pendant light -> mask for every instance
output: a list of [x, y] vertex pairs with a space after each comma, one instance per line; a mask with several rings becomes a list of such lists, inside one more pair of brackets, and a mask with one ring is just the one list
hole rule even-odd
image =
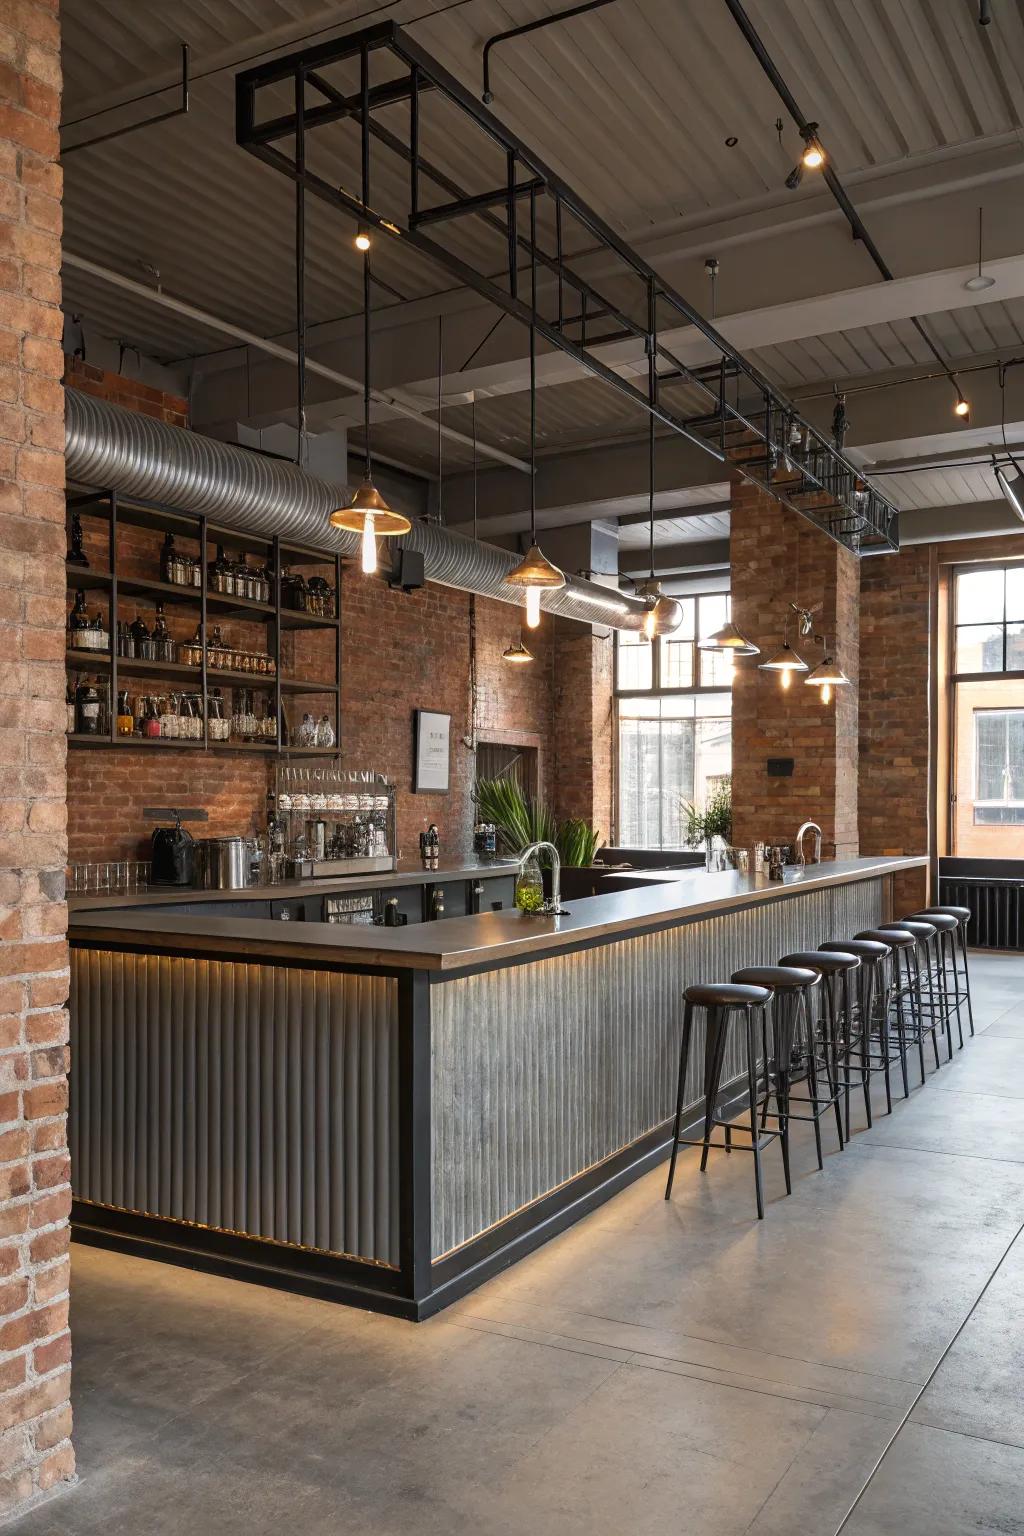
[[710, 636], [698, 640], [698, 649], [715, 651], [728, 652], [735, 656], [752, 656], [760, 654], [760, 648], [744, 636], [736, 627], [730, 619]]
[[503, 652], [503, 661], [518, 664], [531, 663], [534, 659], [533, 654], [524, 646], [521, 637], [518, 642], [510, 644]]
[[787, 636], [782, 646], [768, 661], [760, 664], [758, 669], [778, 673], [782, 690], [789, 689], [794, 674], [808, 671], [808, 665], [791, 646]]
[[[636, 588], [636, 595], [645, 601], [647, 606], [641, 622], [641, 632], [648, 641], [673, 632], [681, 626], [683, 615], [682, 605], [676, 600], [662, 593], [660, 582], [655, 579], [655, 433], [654, 416], [652, 411], [649, 415], [649, 538], [650, 578]], [[652, 405], [656, 389], [656, 377], [652, 366], [651, 373]]]
[[377, 536], [402, 536], [411, 530], [411, 522], [405, 515], [390, 508], [373, 483], [372, 470], [370, 420], [371, 385], [371, 319], [369, 254], [364, 254], [363, 266], [364, 306], [364, 415], [365, 465], [364, 478], [348, 506], [330, 512], [328, 520], [332, 526], [361, 534], [361, 568], [364, 573], [371, 574], [377, 570]]
[[826, 654], [822, 661], [804, 680], [806, 685], [817, 687], [821, 690], [820, 694], [822, 705], [828, 705], [831, 701], [833, 688], [840, 686], [850, 686], [850, 680], [836, 663], [832, 655]]
[[559, 590], [566, 585], [565, 574], [548, 560], [537, 546], [536, 523], [536, 415], [537, 397], [536, 364], [536, 192], [530, 193], [531, 276], [531, 320], [529, 331], [530, 407], [530, 518], [531, 541], [529, 549], [519, 564], [504, 577], [505, 582], [526, 589], [526, 623], [529, 628], [539, 627], [541, 613], [540, 602], [542, 590]]

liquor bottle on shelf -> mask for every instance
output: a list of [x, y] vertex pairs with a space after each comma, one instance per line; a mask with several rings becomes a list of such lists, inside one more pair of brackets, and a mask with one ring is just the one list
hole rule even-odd
[[145, 623], [140, 614], [137, 614], [130, 626], [130, 631], [134, 645], [134, 654], [137, 659], [146, 660], [156, 660], [150, 635]]
[[218, 544], [216, 548], [216, 559], [208, 564], [208, 586], [217, 593], [234, 595], [235, 590], [235, 581], [233, 572], [229, 563], [225, 557], [224, 547]]
[[68, 734], [75, 733], [77, 724], [75, 691], [69, 679], [66, 685], [66, 706], [67, 710], [66, 729]]
[[75, 694], [76, 730], [77, 734], [99, 736], [102, 732], [102, 701], [100, 692], [93, 679], [83, 676], [78, 683]]
[[161, 579], [165, 582], [178, 585], [185, 584], [184, 565], [176, 550], [173, 532], [168, 531], [165, 536], [161, 550]]
[[98, 608], [90, 628], [91, 642], [90, 648], [99, 652], [109, 652], [110, 646], [110, 635], [101, 613]]
[[83, 532], [81, 520], [79, 515], [76, 511], [72, 516], [71, 520], [69, 544], [66, 556], [67, 563], [83, 568], [88, 568], [89, 562], [83, 548]]
[[164, 614], [163, 603], [158, 603], [156, 609], [156, 615], [151, 639], [154, 649], [154, 659], [163, 662], [173, 662], [175, 658], [175, 644], [168, 631]]
[[75, 595], [74, 603], [67, 622], [67, 644], [69, 649], [78, 650], [91, 648], [87, 632], [91, 626], [86, 607], [84, 589], [79, 589]]

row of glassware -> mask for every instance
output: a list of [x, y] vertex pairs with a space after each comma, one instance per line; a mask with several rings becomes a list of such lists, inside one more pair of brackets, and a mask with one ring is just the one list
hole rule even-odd
[[81, 862], [70, 864], [65, 868], [65, 886], [67, 895], [81, 895], [130, 894], [143, 893], [148, 889], [150, 876], [150, 865], [148, 861], [115, 861], [111, 862]]

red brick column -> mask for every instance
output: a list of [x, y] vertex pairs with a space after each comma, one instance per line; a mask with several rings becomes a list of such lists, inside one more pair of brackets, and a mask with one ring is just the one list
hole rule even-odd
[[[835, 844], [838, 857], [856, 856], [858, 847], [859, 559], [751, 484], [733, 485], [731, 520], [732, 616], [741, 631], [761, 647], [762, 656], [738, 661], [733, 693], [733, 775], [734, 839], [741, 847], [757, 840], [792, 842], [800, 822], [810, 818], [822, 827], [826, 845]], [[836, 689], [829, 705], [798, 674], [787, 691], [782, 691], [777, 675], [760, 672], [757, 665], [781, 647], [788, 605], [796, 597], [805, 606], [824, 605], [814, 619], [853, 686]], [[822, 659], [821, 647], [799, 639], [791, 626], [790, 641], [811, 667]], [[768, 758], [793, 758], [792, 777], [768, 777]]]
[[68, 962], [64, 897], [65, 834], [63, 413], [60, 297], [59, 34], [56, 0], [10, 0], [4, 8], [4, 61], [0, 66], [0, 655], [0, 1080], [0, 1516], [74, 1474], [69, 1396], [68, 1263], [69, 1167], [66, 1130]]
[[[863, 562], [861, 586], [861, 686], [859, 819], [861, 851], [866, 854], [920, 854], [929, 850], [930, 749], [929, 689], [931, 605], [931, 545], [910, 546], [896, 555], [873, 557]], [[925, 903], [927, 892], [926, 871], [912, 870], [896, 877], [895, 901], [899, 910], [906, 912]]]
[[557, 817], [579, 817], [594, 823], [604, 842], [612, 841], [613, 698], [613, 639], [573, 621], [555, 618], [554, 684], [552, 748], [552, 803]]

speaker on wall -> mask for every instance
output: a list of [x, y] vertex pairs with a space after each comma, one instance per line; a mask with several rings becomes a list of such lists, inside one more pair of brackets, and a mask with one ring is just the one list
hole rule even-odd
[[424, 567], [424, 557], [421, 552], [409, 549], [396, 543], [392, 552], [392, 562], [388, 585], [393, 589], [401, 589], [407, 593], [423, 586], [425, 582]]

